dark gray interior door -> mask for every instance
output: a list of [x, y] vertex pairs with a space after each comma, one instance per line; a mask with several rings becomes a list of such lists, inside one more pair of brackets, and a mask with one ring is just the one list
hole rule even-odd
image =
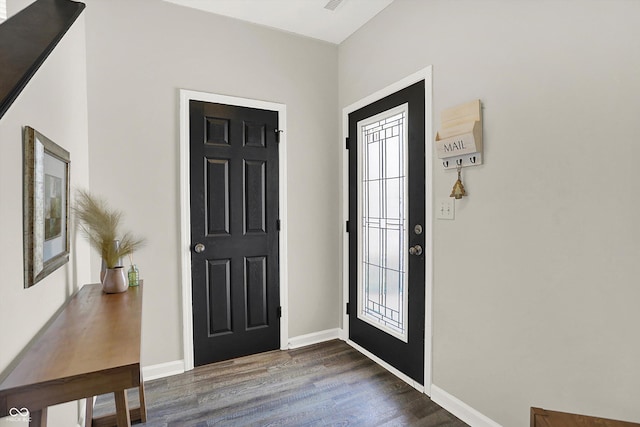
[[194, 362], [196, 366], [255, 353], [280, 348], [278, 221], [278, 149], [277, 136], [278, 112], [195, 101], [190, 101], [190, 173]]
[[349, 114], [349, 335], [351, 340], [374, 354], [422, 385], [424, 379], [425, 271], [425, 169], [425, 83], [421, 81]]

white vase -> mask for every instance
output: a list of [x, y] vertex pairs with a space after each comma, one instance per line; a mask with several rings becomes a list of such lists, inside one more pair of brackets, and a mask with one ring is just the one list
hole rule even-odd
[[[106, 273], [107, 265], [103, 258], [101, 262], [100, 280], [101, 284], [104, 280], [104, 278]], [[118, 251], [120, 246], [120, 240], [114, 240], [113, 243], [113, 247], [115, 251]], [[122, 258], [118, 258], [118, 264], [115, 266], [124, 266]]]
[[119, 267], [110, 268], [106, 269], [104, 278], [102, 283], [103, 285], [103, 291], [106, 293], [120, 293], [126, 291], [128, 288], [128, 283], [125, 274], [124, 267], [118, 266]]

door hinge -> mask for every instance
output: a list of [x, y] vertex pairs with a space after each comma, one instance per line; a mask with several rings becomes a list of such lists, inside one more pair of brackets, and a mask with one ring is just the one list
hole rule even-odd
[[349, 315], [350, 315], [350, 304], [348, 301], [346, 304], [346, 314]]
[[279, 218], [276, 222], [276, 227], [277, 231], [281, 231], [281, 221]]
[[280, 143], [280, 136], [282, 132], [283, 134], [283, 130], [277, 129], [274, 130], [274, 131], [276, 135], [276, 142]]
[[350, 221], [347, 220], [346, 223], [346, 232], [349, 233], [350, 231]]
[[349, 150], [350, 148], [350, 138], [348, 137], [346, 137], [346, 149]]
[[280, 305], [277, 310], [278, 319], [279, 318], [283, 317], [282, 316], [282, 308]]

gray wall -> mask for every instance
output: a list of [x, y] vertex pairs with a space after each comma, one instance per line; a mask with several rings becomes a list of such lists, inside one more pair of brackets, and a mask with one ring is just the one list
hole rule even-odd
[[[23, 289], [23, 149], [22, 128], [28, 124], [70, 152], [71, 187], [89, 187], [89, 167], [87, 135], [87, 97], [85, 51], [85, 21], [81, 16], [0, 120], [0, 234], [1, 238], [0, 255], [0, 270], [2, 274], [0, 285], [0, 376], [74, 291], [90, 281], [89, 262], [89, 248], [87, 242], [71, 228], [71, 261], [28, 289]], [[48, 422], [53, 426], [72, 426], [76, 424], [78, 411], [76, 402], [51, 408]], [[15, 426], [20, 424], [10, 421], [10, 417], [0, 421], [0, 425]], [[9, 5], [16, 11], [16, 2], [9, 1]]]
[[87, 37], [90, 156], [92, 190], [107, 197], [113, 204], [125, 210], [127, 226], [148, 238], [148, 246], [135, 256], [145, 283], [143, 325], [143, 365], [149, 365], [182, 359], [182, 325], [180, 276], [179, 137], [178, 92], [180, 88], [287, 104], [289, 275], [289, 333], [291, 337], [338, 327], [339, 269], [339, 154], [334, 146], [338, 136], [337, 107], [338, 103], [337, 46], [252, 25], [160, 1], [88, 0], [87, 5]]
[[[640, 154], [640, 96], [640, 1], [565, 0], [520, 1], [504, 0], [398, 0], [339, 47], [340, 108], [344, 107], [428, 65], [433, 65], [434, 123], [437, 131], [441, 110], [479, 97], [484, 105], [485, 165], [465, 170], [462, 177], [469, 196], [456, 204], [456, 221], [434, 221], [434, 334], [433, 383], [503, 426], [527, 426], [530, 405], [639, 422], [640, 343], [638, 339], [640, 290], [637, 267], [640, 256], [640, 183], [634, 170]], [[455, 172], [445, 172], [434, 159], [434, 197], [447, 197], [455, 180]]]
[[[127, 213], [126, 224], [150, 239], [148, 247], [135, 256], [146, 282], [143, 330], [143, 364], [148, 365], [182, 359], [182, 322], [179, 279], [178, 88], [184, 88], [288, 104], [290, 337], [337, 327], [340, 316], [340, 171], [342, 148], [338, 118], [340, 109], [426, 66], [434, 65], [434, 128], [442, 109], [479, 97], [485, 105], [485, 165], [463, 172], [469, 196], [456, 204], [456, 221], [434, 223], [434, 384], [504, 426], [527, 426], [529, 405], [640, 422], [638, 399], [640, 343], [637, 339], [640, 293], [634, 267], [640, 254], [639, 184], [633, 173], [634, 159], [640, 157], [638, 112], [640, 108], [640, 29], [636, 26], [640, 3], [631, 0], [451, 1], [398, 0], [339, 47], [160, 2], [88, 0], [85, 72], [84, 20], [79, 20], [0, 122], [0, 218], [3, 246], [0, 268], [4, 273], [0, 303], [0, 324], [20, 326], [3, 329], [0, 370], [4, 369], [78, 286], [97, 279], [98, 259], [89, 273], [89, 250], [84, 240], [75, 235], [72, 262], [31, 289], [22, 290], [22, 163], [21, 126], [31, 124], [72, 152], [72, 185], [90, 187]], [[434, 162], [434, 197], [447, 197], [456, 178]], [[52, 412], [52, 425], [72, 425], [76, 412], [73, 404]]]

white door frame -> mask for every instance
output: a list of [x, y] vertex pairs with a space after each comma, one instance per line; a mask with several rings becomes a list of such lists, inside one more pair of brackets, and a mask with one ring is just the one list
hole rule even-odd
[[280, 305], [282, 309], [282, 316], [280, 320], [280, 348], [284, 350], [288, 345], [288, 293], [287, 220], [287, 211], [286, 116], [286, 105], [278, 103], [180, 89], [180, 195], [181, 229], [180, 233], [181, 277], [183, 317], [183, 353], [185, 370], [194, 369], [193, 334], [192, 303], [191, 252], [190, 193], [189, 142], [189, 101], [193, 100], [274, 111], [278, 111], [278, 129], [281, 130], [279, 140], [279, 218], [281, 222], [281, 229], [279, 233], [279, 252], [280, 264], [279, 275]]
[[[433, 153], [432, 102], [433, 95], [432, 86], [432, 66], [429, 66], [358, 101], [344, 108], [342, 116], [343, 134], [342, 142], [349, 136], [348, 117], [350, 113], [420, 81], [425, 80], [425, 231], [425, 320], [424, 381], [422, 386], [390, 365], [348, 339], [349, 335], [349, 317], [343, 309], [342, 328], [342, 338], [355, 348], [374, 360], [421, 392], [431, 395], [432, 375], [432, 311], [433, 275], [433, 180], [432, 161]], [[342, 177], [343, 225], [349, 218], [349, 155], [347, 150], [343, 150], [342, 162], [343, 164]], [[343, 226], [343, 267], [342, 271], [343, 293], [343, 303], [349, 302], [349, 235]]]

